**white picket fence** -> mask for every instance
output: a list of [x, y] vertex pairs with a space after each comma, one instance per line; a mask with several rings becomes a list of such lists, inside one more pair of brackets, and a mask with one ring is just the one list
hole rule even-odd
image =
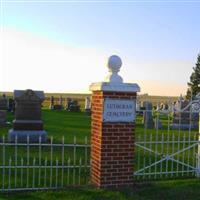
[[10, 143], [6, 142], [4, 136], [0, 144], [0, 150], [1, 154], [0, 161], [0, 191], [4, 192], [6, 191], [29, 190], [33, 190], [56, 189], [65, 187], [69, 185], [74, 185], [72, 186], [80, 185], [84, 185], [88, 184], [90, 175], [90, 145], [88, 144], [87, 137], [85, 139], [85, 144], [77, 144], [75, 136], [73, 144], [66, 144], [63, 136], [62, 140], [63, 141], [59, 143], [53, 142], [53, 137], [49, 142], [45, 143], [41, 143], [41, 138], [38, 143], [30, 143], [28, 137], [26, 143], [19, 143], [16, 138], [14, 143]]

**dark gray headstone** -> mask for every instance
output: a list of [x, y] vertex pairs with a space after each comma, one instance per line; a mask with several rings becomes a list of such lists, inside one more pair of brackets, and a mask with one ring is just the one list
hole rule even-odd
[[[62, 110], [63, 108], [63, 99], [61, 95], [59, 98], [59, 102], [56, 104], [54, 104], [54, 100], [53, 98], [53, 102], [51, 108], [51, 109], [56, 110]], [[51, 100], [52, 100], [52, 99], [51, 98]]]
[[70, 98], [66, 98], [66, 110], [69, 110], [69, 108], [71, 104], [72, 99]]
[[61, 95], [59, 99], [59, 104], [61, 107], [62, 109], [63, 107], [63, 99]]
[[62, 106], [58, 104], [56, 104], [53, 106], [53, 110], [62, 110]]
[[80, 112], [80, 105], [78, 105], [78, 101], [76, 100], [70, 100], [72, 101], [68, 102], [68, 109], [66, 109], [70, 112]]
[[14, 141], [16, 136], [17, 136], [18, 140], [25, 141], [27, 140], [27, 136], [29, 136], [30, 142], [40, 141], [39, 140], [40, 136], [42, 141], [46, 141], [46, 131], [43, 130], [43, 122], [41, 118], [41, 109], [42, 103], [44, 100], [44, 93], [43, 91], [23, 90], [15, 90], [14, 92], [15, 108], [15, 118], [13, 121], [13, 129], [9, 131], [9, 139], [10, 141]]
[[6, 120], [7, 114], [5, 110], [0, 110], [0, 125], [4, 125], [3, 126], [7, 124], [6, 122], [8, 121]]
[[15, 109], [15, 105], [14, 100], [13, 98], [9, 98], [8, 101], [8, 111], [13, 113]]
[[143, 122], [145, 126], [145, 127], [149, 128], [153, 128], [154, 126], [154, 124], [152, 112], [152, 103], [147, 101], [145, 101], [144, 103], [143, 101], [143, 106], [145, 109], [143, 113]]
[[0, 110], [7, 110], [8, 108], [8, 101], [4, 93], [1, 98], [0, 96]]
[[54, 107], [54, 96], [51, 96], [50, 99], [50, 104], [49, 109], [53, 109]]
[[161, 129], [162, 128], [162, 124], [161, 120], [160, 120], [156, 118], [155, 117], [154, 123], [155, 129]]

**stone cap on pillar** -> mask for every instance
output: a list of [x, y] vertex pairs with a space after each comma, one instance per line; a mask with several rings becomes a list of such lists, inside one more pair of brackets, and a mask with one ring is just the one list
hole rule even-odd
[[119, 56], [113, 55], [109, 57], [108, 61], [107, 66], [109, 70], [109, 75], [106, 77], [104, 82], [102, 82], [92, 83], [90, 86], [90, 91], [108, 91], [125, 92], [140, 92], [140, 87], [135, 83], [123, 83], [123, 79], [122, 78], [118, 73], [119, 72], [122, 65], [122, 62]]

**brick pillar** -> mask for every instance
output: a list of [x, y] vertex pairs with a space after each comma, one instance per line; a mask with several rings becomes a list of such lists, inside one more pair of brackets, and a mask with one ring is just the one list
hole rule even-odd
[[[135, 117], [135, 108], [131, 109], [123, 107], [123, 102], [134, 102], [133, 105], [135, 105], [136, 93], [140, 89], [136, 84], [116, 83], [108, 82], [104, 82], [100, 83], [96, 83], [92, 84], [90, 88], [92, 91], [92, 111], [91, 134], [91, 183], [96, 186], [101, 188], [112, 187], [120, 187], [129, 186], [133, 184], [133, 176], [134, 168], [133, 164], [134, 156], [134, 140], [135, 124], [133, 119], [126, 117], [131, 113]], [[108, 107], [111, 106], [111, 110], [106, 113], [110, 116], [114, 116], [115, 119], [110, 118], [105, 120], [104, 112], [108, 109], [105, 107], [105, 103], [106, 99], [111, 101]], [[111, 102], [115, 102], [116, 102], [117, 100], [117, 104]]]

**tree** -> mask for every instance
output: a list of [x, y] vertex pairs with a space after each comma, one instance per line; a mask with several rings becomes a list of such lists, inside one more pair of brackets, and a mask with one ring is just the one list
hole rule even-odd
[[192, 100], [200, 91], [200, 54], [198, 54], [197, 59], [196, 65], [197, 66], [193, 67], [193, 71], [190, 77], [190, 82], [187, 83], [189, 88], [188, 87], [186, 98], [189, 99], [192, 97]]

